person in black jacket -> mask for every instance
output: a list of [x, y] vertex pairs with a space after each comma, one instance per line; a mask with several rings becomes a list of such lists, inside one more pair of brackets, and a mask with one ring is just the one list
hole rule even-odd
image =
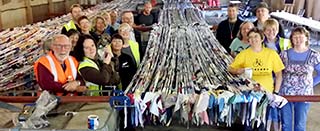
[[156, 13], [152, 13], [152, 5], [150, 2], [146, 2], [144, 5], [144, 8], [142, 12], [138, 14], [135, 18], [135, 22], [137, 27], [135, 29], [139, 30], [141, 34], [141, 43], [139, 43], [140, 48], [140, 52], [141, 58], [142, 59], [145, 53], [147, 45], [149, 40], [150, 32], [152, 29], [152, 25], [158, 22], [157, 18], [158, 20]]
[[154, 24], [155, 22], [156, 24], [158, 20], [156, 14], [154, 13], [152, 13], [152, 9], [153, 9], [151, 4], [150, 2], [146, 2], [144, 5], [144, 8], [142, 12], [138, 14], [135, 18], [135, 22], [137, 25], [150, 26]]
[[216, 34], [216, 37], [220, 44], [225, 48], [228, 53], [231, 51], [229, 47], [234, 39], [236, 38], [238, 31], [239, 33], [239, 28], [242, 22], [244, 22], [237, 18], [238, 12], [238, 6], [235, 4], [229, 4], [228, 9], [228, 19], [225, 20], [220, 23], [219, 23]]
[[[121, 53], [122, 47], [124, 43], [124, 41], [121, 36], [122, 35], [116, 34], [112, 36], [111, 41], [111, 48], [115, 58], [118, 58], [119, 62], [119, 66], [115, 68], [118, 70], [120, 76], [122, 87], [122, 91], [125, 91], [130, 83], [137, 70], [137, 68], [134, 63], [133, 59], [128, 55], [124, 53]], [[132, 125], [132, 122], [130, 118], [127, 120], [127, 126], [128, 127], [124, 128], [124, 116], [125, 114], [123, 110], [122, 109], [119, 113], [120, 120], [121, 122], [119, 123], [120, 131], [135, 131], [134, 125]], [[127, 115], [127, 116], [131, 116], [132, 110], [128, 110]]]
[[118, 58], [119, 62], [119, 66], [115, 68], [119, 73], [122, 85], [122, 89], [124, 92], [131, 81], [137, 70], [137, 68], [133, 60], [130, 56], [126, 54], [121, 52], [122, 51], [122, 47], [124, 43], [123, 39], [120, 34], [115, 34], [111, 39], [111, 46], [112, 52], [114, 55], [114, 57]]

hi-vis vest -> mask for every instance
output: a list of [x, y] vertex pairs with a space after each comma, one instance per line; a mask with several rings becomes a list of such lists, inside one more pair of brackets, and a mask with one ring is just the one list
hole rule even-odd
[[132, 40], [129, 40], [128, 43], [130, 45], [131, 51], [133, 54], [135, 60], [137, 64], [137, 67], [139, 67], [140, 63], [140, 59], [139, 44], [138, 43]]
[[[279, 37], [277, 37], [277, 40], [275, 45], [277, 49], [277, 53], [279, 53], [283, 51], [284, 50], [290, 49], [291, 48], [291, 44], [290, 40], [285, 38]], [[265, 38], [264, 42], [267, 42]]]
[[77, 78], [77, 74], [78, 62], [74, 57], [70, 56], [64, 61], [64, 62], [66, 66], [66, 70], [64, 71], [61, 66], [61, 65], [57, 60], [54, 55], [52, 51], [50, 51], [47, 55], [40, 58], [39, 59], [39, 60], [35, 62], [34, 67], [34, 71], [36, 78], [37, 81], [39, 81], [38, 74], [38, 64], [40, 63], [43, 65], [50, 71], [54, 78], [54, 81], [63, 84], [67, 83], [67, 81], [72, 81], [76, 79]]
[[[80, 68], [81, 69], [85, 67], [90, 67], [94, 68], [99, 71], [100, 70], [96, 63], [90, 59], [86, 57], [83, 58], [85, 59], [81, 62], [80, 63], [78, 68], [78, 72], [82, 75], [80, 72]], [[101, 90], [101, 86], [91, 82], [85, 80], [85, 83], [88, 88], [88, 90]], [[95, 96], [100, 96], [99, 92], [95, 92], [91, 94], [88, 95]]]
[[77, 28], [73, 20], [71, 20], [66, 24], [64, 26], [67, 32], [71, 29], [73, 29], [77, 30]]
[[280, 37], [279, 40], [280, 51], [286, 50], [291, 48], [291, 43], [289, 39], [287, 39]]
[[[132, 40], [129, 40], [128, 43], [130, 47], [131, 51], [132, 52], [137, 65], [135, 66], [139, 67], [140, 63], [140, 59], [139, 44], [138, 43]], [[110, 48], [111, 50], [111, 45], [107, 45], [109, 49]]]

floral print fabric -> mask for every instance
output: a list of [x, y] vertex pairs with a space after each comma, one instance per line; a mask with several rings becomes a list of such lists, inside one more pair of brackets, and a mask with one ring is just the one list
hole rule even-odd
[[295, 61], [291, 59], [288, 55], [288, 50], [281, 53], [280, 56], [285, 66], [285, 68], [283, 71], [283, 79], [279, 94], [284, 95], [313, 95], [313, 73], [315, 65], [317, 65], [320, 61], [320, 55], [318, 52], [308, 49], [308, 54], [305, 60], [303, 61]]

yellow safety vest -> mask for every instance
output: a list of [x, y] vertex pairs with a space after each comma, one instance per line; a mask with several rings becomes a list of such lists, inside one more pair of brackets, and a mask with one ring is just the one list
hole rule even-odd
[[[80, 73], [80, 69], [84, 68], [85, 67], [91, 67], [97, 69], [98, 71], [100, 70], [96, 63], [90, 59], [86, 57], [83, 58], [85, 59], [81, 62], [80, 63], [78, 69], [79, 74], [83, 75]], [[85, 83], [89, 90], [101, 90], [101, 86], [91, 82], [85, 80]], [[95, 96], [100, 96], [100, 93], [98, 92], [93, 92], [92, 94], [88, 94], [88, 95]]]
[[286, 50], [292, 48], [291, 43], [289, 39], [287, 39], [280, 37], [279, 39], [279, 43], [280, 49], [281, 51]]
[[[139, 45], [136, 41], [130, 40], [128, 42], [132, 53], [133, 53], [134, 58], [137, 64], [137, 67], [139, 67], [140, 63], [140, 58]], [[106, 46], [111, 49], [111, 44], [109, 45]]]
[[128, 42], [130, 46], [130, 48], [133, 54], [135, 60], [137, 64], [137, 67], [139, 67], [140, 63], [140, 58], [139, 45], [136, 41], [130, 40]]
[[67, 32], [71, 29], [73, 29], [77, 30], [77, 28], [73, 20], [71, 20], [66, 24], [64, 26]]

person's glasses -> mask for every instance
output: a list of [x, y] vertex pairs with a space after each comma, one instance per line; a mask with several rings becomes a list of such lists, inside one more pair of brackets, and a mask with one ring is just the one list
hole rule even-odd
[[66, 49], [70, 49], [71, 47], [71, 45], [62, 45], [58, 44], [54, 44], [52, 45], [59, 49], [63, 49], [62, 48]]

